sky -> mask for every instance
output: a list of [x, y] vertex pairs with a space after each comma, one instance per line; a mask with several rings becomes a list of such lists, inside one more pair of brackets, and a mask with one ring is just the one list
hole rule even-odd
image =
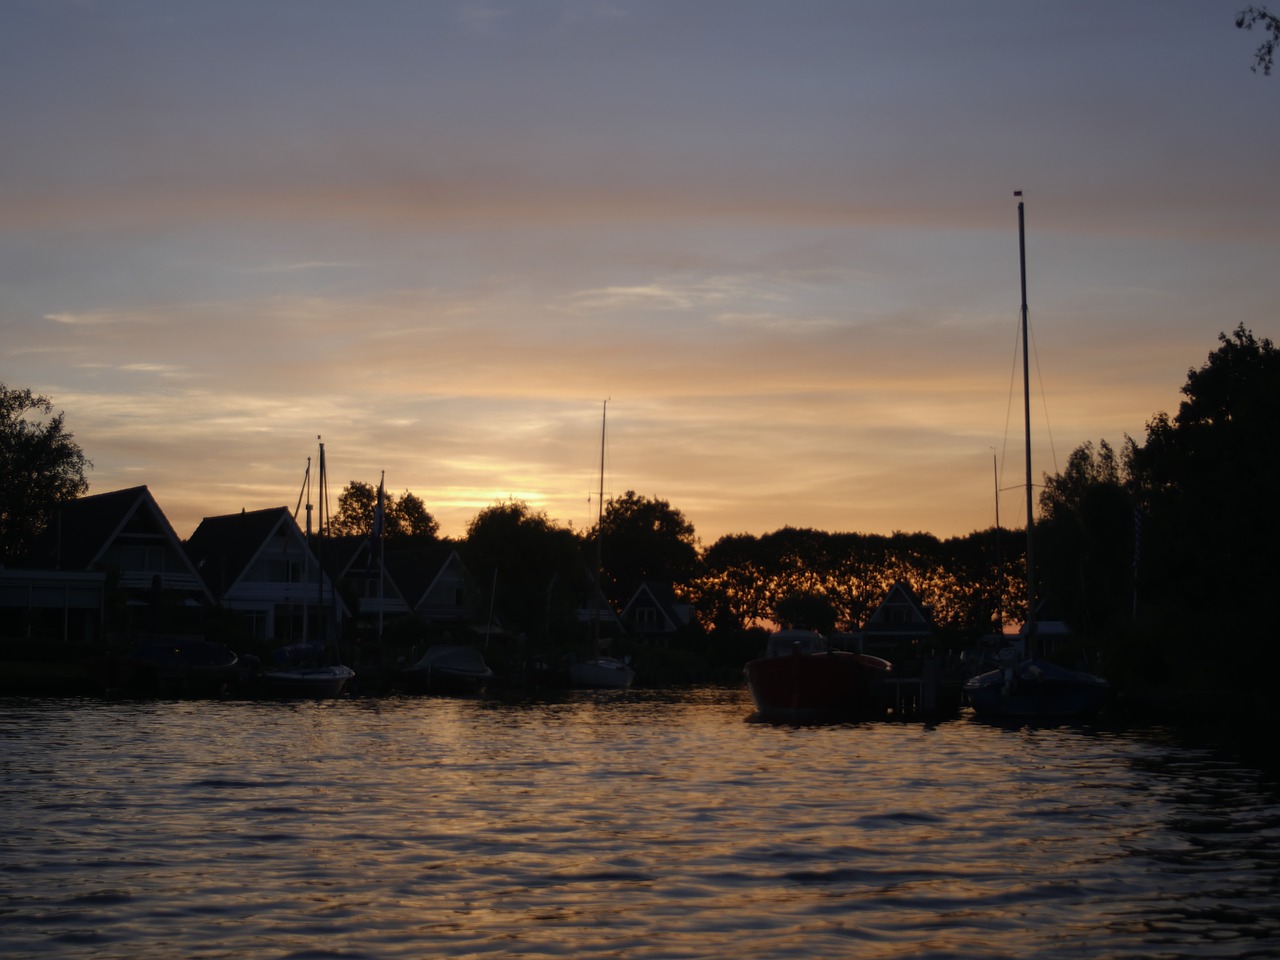
[[1237, 325], [1280, 341], [1274, 282], [1280, 259], [1280, 77], [1250, 71], [1262, 34], [1236, 29], [1237, 5], [1211, 0], [866, 0], [209, 0], [5, 0], [0, 47], [0, 382], [49, 396], [91, 461], [91, 494], [146, 483], [182, 538], [206, 516], [298, 503], [307, 462], [324, 439], [331, 502], [350, 480], [414, 492], [452, 537], [485, 507], [514, 497], [579, 530], [595, 522], [605, 401], [604, 492], [665, 499], [693, 524], [701, 542], [795, 526], [836, 532], [966, 534], [995, 523], [1019, 524], [1022, 472], [1017, 189], [1025, 195], [1035, 475], [1058, 472], [1082, 442], [1141, 440], [1157, 411], [1175, 412], [1187, 377]]

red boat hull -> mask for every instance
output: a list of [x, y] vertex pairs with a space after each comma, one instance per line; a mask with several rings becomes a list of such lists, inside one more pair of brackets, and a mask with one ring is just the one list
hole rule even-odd
[[763, 657], [749, 662], [744, 669], [747, 684], [758, 713], [762, 718], [795, 721], [865, 717], [884, 713], [887, 706], [884, 681], [892, 668], [888, 662], [878, 657], [842, 651], [829, 651], [818, 653], [793, 653], [781, 656]]

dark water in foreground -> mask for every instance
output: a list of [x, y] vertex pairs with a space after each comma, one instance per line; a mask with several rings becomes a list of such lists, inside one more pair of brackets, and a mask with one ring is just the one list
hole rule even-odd
[[744, 722], [750, 705], [738, 691], [696, 691], [528, 704], [424, 699], [351, 700], [325, 703], [0, 701], [0, 955], [144, 958], [207, 957], [797, 957], [1280, 957], [1280, 803], [1254, 770], [1161, 736], [1076, 729], [1006, 730], [963, 719], [932, 726], [888, 723], [792, 729]]

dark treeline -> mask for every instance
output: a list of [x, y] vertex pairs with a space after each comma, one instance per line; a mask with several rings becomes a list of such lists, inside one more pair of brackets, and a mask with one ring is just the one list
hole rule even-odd
[[[1117, 451], [1106, 439], [1076, 448], [1062, 473], [1043, 477], [1035, 535], [1039, 597], [1101, 658], [1095, 665], [1125, 688], [1218, 689], [1263, 703], [1277, 659], [1269, 591], [1277, 574], [1280, 510], [1272, 490], [1280, 463], [1280, 360], [1272, 343], [1240, 327], [1220, 340], [1204, 365], [1189, 370], [1178, 412], [1153, 414], [1141, 443], [1127, 436]], [[944, 540], [926, 533], [865, 534], [786, 528], [762, 535], [735, 533], [703, 546], [681, 511], [666, 501], [630, 492], [605, 504], [600, 530], [576, 531], [519, 501], [498, 502], [477, 514], [455, 545], [501, 626], [538, 646], [581, 635], [582, 615], [598, 581], [613, 609], [620, 609], [643, 583], [659, 585], [696, 613], [689, 627], [664, 642], [692, 661], [737, 665], [758, 650], [760, 626], [780, 622], [827, 631], [857, 631], [894, 582], [904, 581], [933, 612], [939, 640], [953, 649], [1026, 616], [1024, 530], [994, 528]], [[76, 446], [50, 476], [49, 496], [27, 509], [35, 494], [31, 473], [20, 468], [25, 451], [65, 451], [71, 442], [60, 415], [35, 424], [21, 414], [52, 412], [46, 399], [6, 389], [0, 460], [5, 465], [1, 545], [9, 555], [31, 536], [31, 520], [47, 515], [50, 503], [83, 492], [83, 457]], [[384, 499], [381, 515], [388, 550], [411, 551], [439, 547], [438, 526], [420, 499], [407, 491]], [[378, 514], [376, 489], [354, 481], [340, 494], [332, 532], [354, 536], [371, 532]], [[641, 640], [623, 636], [615, 652], [637, 652]]]

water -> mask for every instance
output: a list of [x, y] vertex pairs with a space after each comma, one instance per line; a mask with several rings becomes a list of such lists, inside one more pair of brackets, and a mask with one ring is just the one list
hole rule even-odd
[[1280, 801], [1257, 771], [1150, 730], [1141, 734], [1076, 729], [1007, 730], [962, 719], [933, 726], [888, 723], [792, 728], [744, 722], [751, 708], [740, 691], [704, 690], [517, 703], [422, 698], [303, 703], [0, 701], [0, 955], [142, 958], [517, 957], [627, 958], [1280, 957]]

